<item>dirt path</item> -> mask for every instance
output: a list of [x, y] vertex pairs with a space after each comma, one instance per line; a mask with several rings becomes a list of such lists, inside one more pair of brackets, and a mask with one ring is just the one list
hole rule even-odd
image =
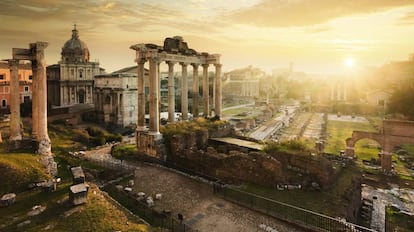
[[[213, 194], [211, 185], [194, 179], [165, 168], [138, 163], [140, 164], [133, 164], [137, 166], [134, 189], [135, 192], [144, 192], [147, 196], [151, 196], [155, 198], [155, 194], [162, 193], [162, 199], [155, 201], [155, 206], [162, 210], [170, 210], [173, 216], [181, 213], [184, 217], [184, 223], [191, 225], [192, 228], [203, 232], [254, 232], [267, 231], [258, 227], [261, 224], [268, 226], [279, 232], [304, 231], [290, 225], [252, 210], [237, 205], [219, 198]], [[100, 150], [95, 150], [87, 152], [87, 156], [91, 156], [108, 157], [102, 153], [110, 152], [110, 148], [104, 148]]]

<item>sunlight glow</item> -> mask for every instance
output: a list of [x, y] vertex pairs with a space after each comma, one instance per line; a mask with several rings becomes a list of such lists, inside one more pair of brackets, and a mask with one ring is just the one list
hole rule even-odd
[[352, 58], [346, 58], [344, 62], [346, 66], [350, 68], [354, 66], [354, 59]]

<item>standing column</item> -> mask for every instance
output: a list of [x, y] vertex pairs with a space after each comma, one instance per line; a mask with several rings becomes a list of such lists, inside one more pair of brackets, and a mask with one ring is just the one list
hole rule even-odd
[[160, 134], [159, 129], [159, 95], [159, 85], [158, 66], [159, 62], [157, 58], [152, 58], [150, 59], [149, 68], [149, 101], [150, 99], [149, 106], [150, 116], [149, 129], [149, 133], [153, 135], [157, 135]]
[[64, 103], [64, 90], [63, 86], [59, 86], [60, 90], [59, 95], [60, 93], [60, 103], [58, 105], [62, 106]]
[[347, 83], [343, 82], [343, 86], [344, 84], [343, 89], [343, 100], [346, 101], [347, 99], [347, 91], [346, 84]]
[[333, 102], [335, 99], [334, 94], [335, 88], [334, 84], [331, 84], [331, 98], [330, 98]]
[[9, 60], [10, 72], [11, 77], [10, 86], [10, 114], [11, 112], [10, 119], [10, 140], [12, 141], [21, 140], [22, 138], [20, 122], [20, 95], [19, 86], [18, 69], [19, 61], [17, 60]]
[[170, 122], [174, 122], [175, 120], [175, 89], [174, 72], [174, 68], [175, 62], [168, 61], [167, 63], [168, 65], [168, 121]]
[[198, 103], [199, 89], [198, 70], [198, 64], [192, 64], [193, 68], [193, 83], [192, 100], [193, 98], [192, 109], [193, 117], [196, 118], [198, 117], [199, 113], [198, 107], [199, 101]]
[[38, 42], [30, 45], [32, 49], [36, 52], [35, 57], [36, 55], [36, 80], [34, 80], [38, 82], [38, 126], [38, 139], [39, 143], [38, 152], [43, 155], [47, 155], [51, 154], [51, 146], [50, 139], [48, 135], [47, 120], [47, 88], [46, 69], [46, 65], [44, 57], [44, 50], [49, 44], [45, 42]]
[[145, 60], [142, 59], [138, 61], [138, 75], [137, 79], [138, 99], [138, 114], [137, 131], [141, 131], [145, 130], [145, 95], [144, 91], [145, 87], [144, 76], [144, 68]]
[[201, 65], [203, 66], [203, 112], [205, 117], [209, 116], [209, 86], [208, 69], [209, 64], [205, 64]]
[[340, 85], [337, 81], [336, 85], [337, 91], [337, 101], [340, 101], [341, 99], [341, 94]]
[[222, 65], [220, 64], [215, 64], [216, 71], [215, 76], [215, 115], [219, 117], [221, 117], [222, 102], [222, 98], [221, 79], [221, 69]]
[[182, 67], [182, 72], [181, 91], [181, 106], [182, 120], [187, 120], [188, 118], [188, 92], [187, 73], [187, 64], [185, 63], [180, 63]]
[[38, 61], [34, 60], [31, 62], [32, 68], [32, 138], [36, 141], [38, 141], [38, 128], [39, 108], [39, 103], [38, 76], [38, 70], [37, 66]]

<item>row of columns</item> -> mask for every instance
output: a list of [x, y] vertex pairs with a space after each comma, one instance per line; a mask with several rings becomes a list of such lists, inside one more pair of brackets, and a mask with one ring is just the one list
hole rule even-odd
[[46, 67], [46, 63], [44, 57], [44, 50], [49, 44], [45, 42], [30, 43], [30, 49], [13, 49], [13, 59], [9, 61], [11, 77], [10, 88], [10, 109], [11, 113], [10, 120], [10, 141], [17, 141], [22, 140], [22, 130], [20, 120], [20, 103], [19, 99], [20, 97], [18, 73], [19, 60], [30, 60], [32, 65], [32, 138], [38, 142], [38, 153], [46, 155], [51, 154], [51, 148], [50, 139], [48, 135], [47, 122], [47, 90]]
[[[158, 57], [153, 57], [149, 59], [149, 110], [150, 116], [149, 129], [149, 133], [153, 135], [159, 135], [159, 102], [160, 86], [159, 65], [161, 61]], [[141, 131], [145, 130], [145, 108], [144, 77], [144, 65], [147, 59], [137, 59], [138, 69], [137, 73], [138, 75], [137, 81], [138, 93], [138, 115], [137, 130]], [[174, 71], [174, 65], [178, 62], [166, 61], [168, 65], [168, 122], [174, 122], [175, 118], [175, 94]], [[188, 84], [187, 67], [190, 63], [180, 62], [182, 74], [181, 85], [181, 106], [182, 120], [188, 120]], [[221, 103], [222, 99], [221, 82], [221, 64], [214, 64], [216, 69], [215, 72], [215, 103], [214, 101], [215, 113], [217, 116], [221, 116]], [[192, 112], [195, 118], [199, 115], [198, 103], [199, 89], [198, 70], [199, 64], [191, 64], [193, 67], [193, 84], [192, 88], [193, 112]], [[208, 68], [209, 64], [203, 64], [203, 82], [202, 86], [203, 90], [203, 100], [204, 116], [209, 116], [209, 87]]]

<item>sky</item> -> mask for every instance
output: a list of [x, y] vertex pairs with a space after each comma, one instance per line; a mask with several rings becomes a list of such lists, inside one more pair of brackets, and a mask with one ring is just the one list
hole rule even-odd
[[60, 59], [60, 52], [65, 42], [71, 38], [74, 23], [79, 31], [79, 38], [87, 44], [93, 61], [99, 61], [100, 66], [111, 72], [134, 64], [135, 52], [129, 48], [132, 44], [147, 43], [162, 45], [165, 37], [182, 36], [189, 46], [197, 51], [213, 54], [220, 54], [224, 72], [250, 65], [261, 68], [269, 73], [274, 69], [288, 68], [292, 61], [294, 70], [315, 73], [342, 73], [350, 69], [381, 65], [390, 61], [405, 60], [414, 52], [414, 0], [240, 0], [234, 1], [212, 0], [121, 0], [117, 1], [97, 0], [0, 0], [0, 59], [10, 59], [12, 47], [28, 48], [29, 44], [36, 41], [48, 41], [50, 46], [46, 50], [46, 61], [48, 65], [57, 63]]

